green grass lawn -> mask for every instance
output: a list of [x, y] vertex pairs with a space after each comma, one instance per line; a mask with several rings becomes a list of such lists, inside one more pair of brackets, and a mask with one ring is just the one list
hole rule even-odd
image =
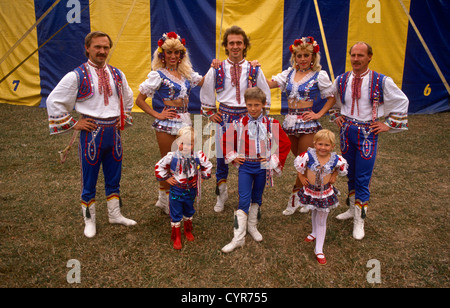
[[[339, 178], [337, 185], [341, 192], [341, 205], [328, 215], [327, 232], [324, 249], [328, 262], [326, 266], [317, 265], [313, 251], [313, 244], [302, 241], [311, 230], [310, 214], [282, 215], [296, 175], [293, 165], [294, 155], [289, 155], [282, 177], [275, 177], [275, 187], [265, 189], [259, 229], [265, 239], [259, 244], [248, 236], [244, 247], [229, 254], [223, 254], [220, 250], [233, 236], [233, 210], [237, 202], [237, 169], [231, 168], [229, 182], [230, 196], [224, 212], [219, 214], [213, 212], [215, 182], [214, 178], [204, 182], [201, 203], [194, 218], [194, 242], [183, 241], [183, 250], [175, 251], [170, 242], [170, 219], [154, 206], [158, 193], [158, 185], [154, 176], [154, 165], [160, 157], [150, 117], [142, 113], [134, 113], [134, 126], [123, 133], [124, 156], [121, 189], [124, 215], [139, 222], [137, 226], [128, 228], [108, 223], [103, 181], [100, 176], [97, 192], [97, 235], [92, 239], [84, 238], [80, 202], [80, 174], [76, 146], [71, 151], [65, 164], [59, 164], [57, 152], [67, 145], [72, 134], [49, 136], [46, 109], [0, 104], [1, 123], [0, 142], [0, 287], [182, 287], [207, 288], [242, 287], [246, 288], [353, 287], [449, 287], [449, 185], [450, 113], [430, 115], [413, 115], [409, 117], [410, 131], [397, 134], [384, 133], [380, 138], [378, 157], [371, 185], [372, 196], [366, 223], [366, 236], [361, 242], [352, 238], [352, 221], [337, 221], [335, 216], [346, 210], [346, 178]], [[81, 284], [69, 284], [67, 261], [77, 259], [81, 266]], [[381, 283], [374, 284], [367, 282], [368, 262], [375, 259], [380, 263]], [[325, 117], [320, 123], [338, 133], [337, 128]]]

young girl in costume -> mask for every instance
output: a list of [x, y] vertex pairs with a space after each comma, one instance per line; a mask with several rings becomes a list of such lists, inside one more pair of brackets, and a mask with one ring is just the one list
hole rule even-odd
[[290, 150], [290, 141], [278, 121], [264, 115], [263, 111], [266, 101], [266, 94], [258, 87], [246, 89], [244, 96], [248, 114], [240, 119], [234, 120], [227, 130], [223, 139], [225, 163], [230, 163], [239, 168], [238, 175], [238, 185], [239, 203], [238, 208], [235, 212], [234, 231], [234, 236], [231, 242], [222, 248], [223, 252], [228, 253], [245, 244], [247, 230], [256, 242], [262, 241], [263, 237], [257, 229], [258, 219], [262, 202], [262, 195], [266, 184], [273, 185], [272, 179], [273, 173], [280, 175], [286, 159]]
[[[320, 59], [320, 48], [317, 42], [311, 37], [303, 37], [300, 39], [296, 39], [290, 47], [291, 55], [290, 63], [291, 67], [272, 77], [272, 81], [268, 81], [270, 88], [280, 87], [281, 91], [285, 93], [287, 98], [287, 107], [288, 112], [283, 123], [283, 128], [289, 137], [291, 144], [291, 150], [295, 157], [304, 152], [309, 148], [313, 146], [312, 142], [315, 133], [322, 129], [321, 124], [317, 121], [333, 106], [335, 101], [331, 82], [325, 70], [321, 70]], [[296, 211], [297, 207], [296, 196], [301, 187], [301, 183], [297, 177], [286, 208], [283, 212], [284, 215], [291, 215]], [[326, 103], [321, 107], [321, 99], [326, 99]]]
[[314, 250], [319, 264], [326, 264], [326, 259], [323, 253], [323, 248], [326, 232], [326, 222], [329, 211], [339, 205], [338, 199], [336, 195], [337, 191], [333, 186], [338, 175], [343, 176], [347, 174], [348, 165], [345, 159], [341, 156], [332, 151], [335, 146], [335, 134], [328, 129], [324, 129], [315, 134], [313, 142], [314, 148], [310, 148], [294, 160], [294, 165], [298, 173], [298, 177], [303, 186], [298, 193], [298, 205], [312, 210], [311, 218], [312, 220], [312, 233], [307, 236], [305, 241], [310, 242], [316, 241]]
[[[182, 127], [191, 125], [191, 119], [188, 110], [189, 95], [192, 88], [203, 85], [203, 78], [198, 73], [193, 71], [188, 52], [185, 46], [185, 40], [173, 31], [162, 35], [158, 42], [158, 47], [153, 54], [152, 69], [147, 78], [139, 87], [139, 94], [136, 100], [136, 105], [140, 107], [146, 113], [155, 118], [153, 125], [162, 158], [171, 150], [171, 146], [177, 137], [178, 130]], [[168, 214], [169, 210], [168, 205], [169, 185], [163, 181], [160, 183], [159, 196], [156, 206], [159, 207]], [[148, 97], [152, 98], [152, 108], [145, 101]]]
[[201, 151], [194, 152], [194, 130], [191, 126], [187, 126], [180, 129], [177, 135], [178, 138], [175, 143], [177, 147], [175, 151], [167, 153], [155, 166], [155, 174], [158, 181], [164, 181], [170, 186], [169, 199], [169, 204], [172, 232], [171, 238], [175, 249], [181, 249], [181, 221], [184, 220], [184, 233], [188, 241], [193, 241], [192, 228], [193, 230], [192, 219], [195, 212], [194, 205], [195, 198], [200, 194], [202, 181], [211, 177], [211, 171], [212, 165], [204, 153]]

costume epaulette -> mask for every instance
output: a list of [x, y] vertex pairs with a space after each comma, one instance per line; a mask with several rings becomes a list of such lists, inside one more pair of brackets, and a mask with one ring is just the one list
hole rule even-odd
[[249, 64], [249, 70], [248, 78], [249, 88], [252, 87], [256, 87], [257, 79], [259, 68], [260, 67], [254, 67]]
[[224, 86], [225, 74], [223, 66], [224, 62], [222, 62], [219, 67], [220, 68], [216, 69], [216, 92], [218, 93], [224, 90]]

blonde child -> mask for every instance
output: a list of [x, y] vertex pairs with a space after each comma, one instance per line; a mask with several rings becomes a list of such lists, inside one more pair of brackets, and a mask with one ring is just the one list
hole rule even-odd
[[171, 220], [172, 234], [171, 238], [173, 242], [174, 249], [181, 249], [181, 221], [184, 220], [184, 233], [188, 241], [193, 241], [194, 237], [192, 233], [192, 218], [195, 212], [194, 205], [194, 201], [200, 190], [200, 185], [203, 180], [211, 177], [212, 164], [202, 151], [193, 152], [195, 140], [194, 135], [194, 130], [190, 125], [179, 129], [176, 141], [176, 147], [175, 151], [169, 152], [155, 165], [155, 174], [158, 181], [165, 181], [170, 185], [169, 200], [169, 212]]
[[298, 172], [298, 176], [303, 186], [298, 193], [298, 198], [300, 205], [312, 210], [312, 233], [307, 236], [305, 241], [310, 242], [316, 241], [315, 250], [314, 249], [318, 263], [323, 265], [327, 262], [323, 252], [323, 248], [326, 232], [326, 222], [329, 211], [339, 205], [338, 199], [336, 195], [337, 191], [333, 186], [338, 175], [343, 176], [347, 174], [348, 165], [345, 159], [341, 156], [332, 151], [335, 146], [335, 137], [334, 133], [324, 128], [315, 134], [313, 141], [314, 148], [310, 148], [305, 152], [299, 155], [294, 161], [294, 165]]

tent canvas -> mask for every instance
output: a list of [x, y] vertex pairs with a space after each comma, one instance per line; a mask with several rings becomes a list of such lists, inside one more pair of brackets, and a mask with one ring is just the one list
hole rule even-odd
[[[348, 48], [357, 41], [366, 41], [372, 45], [374, 52], [371, 68], [393, 78], [410, 99], [409, 114], [434, 113], [449, 110], [449, 60], [450, 44], [446, 32], [450, 27], [450, 2], [443, 0], [344, 0], [340, 1], [322, 0], [182, 0], [126, 0], [117, 1], [95, 0], [26, 0], [16, 1], [0, 0], [0, 103], [45, 107], [47, 95], [65, 74], [87, 60], [84, 55], [84, 37], [89, 31], [101, 30], [109, 33], [114, 42], [114, 49], [109, 63], [124, 71], [135, 95], [139, 93], [139, 86], [151, 70], [151, 56], [163, 32], [175, 31], [186, 39], [194, 69], [202, 75], [206, 74], [212, 59], [218, 57], [222, 60], [227, 56], [220, 44], [220, 33], [233, 24], [241, 26], [251, 38], [251, 48], [248, 53], [247, 59], [259, 59], [267, 79], [289, 67], [289, 45], [297, 38], [304, 36], [313, 36], [321, 46], [322, 65], [332, 79], [351, 68], [348, 55]], [[278, 89], [273, 89], [271, 114], [285, 113], [285, 99]], [[193, 91], [190, 101], [190, 111], [197, 114], [200, 109], [199, 92], [198, 87]], [[157, 109], [162, 102], [148, 100]]]

